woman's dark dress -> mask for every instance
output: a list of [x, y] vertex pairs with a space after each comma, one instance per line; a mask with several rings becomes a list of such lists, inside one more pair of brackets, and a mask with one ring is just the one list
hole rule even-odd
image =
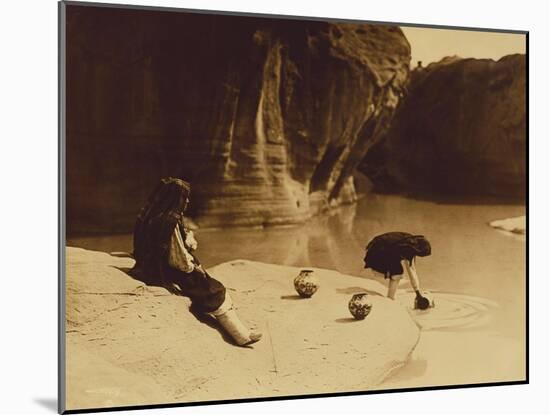
[[400, 261], [406, 259], [411, 263], [415, 256], [425, 257], [431, 254], [431, 245], [423, 235], [414, 235], [403, 232], [390, 232], [375, 237], [369, 243], [366, 248], [367, 251], [364, 260], [365, 268], [371, 268], [383, 274], [388, 278], [394, 275], [401, 275], [404, 271]]
[[[172, 233], [177, 225], [182, 233], [185, 233], [181, 213], [170, 210], [163, 209], [162, 204], [169, 206], [178, 206], [182, 204], [183, 197], [187, 198], [187, 194], [176, 194], [179, 190], [176, 183], [168, 183], [164, 180], [163, 185], [167, 190], [157, 188], [136, 220], [134, 231], [134, 257], [136, 261], [133, 273], [139, 274], [146, 283], [154, 285], [165, 286], [178, 285], [182, 295], [191, 298], [193, 311], [202, 312], [212, 312], [219, 308], [225, 300], [225, 288], [221, 282], [197, 270], [187, 273], [170, 266], [169, 257]], [[175, 197], [180, 198], [176, 201], [168, 199]], [[196, 264], [201, 264], [194, 256]]]

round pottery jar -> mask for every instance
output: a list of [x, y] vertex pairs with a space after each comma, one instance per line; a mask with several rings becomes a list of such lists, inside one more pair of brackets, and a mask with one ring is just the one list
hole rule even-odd
[[312, 270], [303, 269], [300, 273], [294, 280], [294, 286], [299, 295], [304, 298], [309, 298], [317, 291], [319, 287], [319, 283]]
[[368, 294], [366, 293], [357, 293], [359, 294], [354, 294], [349, 302], [348, 307], [350, 312], [356, 320], [363, 320], [370, 312], [372, 308], [372, 303]]
[[435, 307], [435, 304], [433, 294], [428, 291], [424, 291], [423, 293], [422, 291], [422, 296], [428, 300], [426, 304], [419, 304], [418, 302], [418, 298], [415, 297], [414, 304], [414, 309], [422, 310], [426, 310], [426, 309]]

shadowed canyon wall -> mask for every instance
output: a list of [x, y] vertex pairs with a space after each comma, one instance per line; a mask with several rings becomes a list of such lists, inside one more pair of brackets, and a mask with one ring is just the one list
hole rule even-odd
[[526, 118], [526, 56], [518, 54], [503, 57], [499, 61], [474, 59], [446, 58], [425, 68], [418, 68], [412, 72], [406, 98], [401, 102], [388, 131], [369, 152], [359, 167], [375, 184], [375, 189], [382, 191], [403, 191], [422, 194], [488, 196], [524, 198], [526, 190], [526, 155], [527, 141]]
[[132, 231], [135, 216], [159, 178], [170, 175], [190, 180], [193, 186], [190, 214], [201, 226], [286, 224], [300, 222], [332, 205], [356, 200], [352, 174], [367, 152], [387, 127], [409, 75], [410, 47], [401, 30], [394, 26], [293, 21], [259, 18], [68, 6], [67, 41], [67, 220], [68, 233]]

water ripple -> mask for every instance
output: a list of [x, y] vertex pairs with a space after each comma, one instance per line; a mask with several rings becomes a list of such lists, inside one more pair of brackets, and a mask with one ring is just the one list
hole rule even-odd
[[405, 306], [418, 325], [425, 331], [430, 330], [461, 329], [482, 327], [488, 324], [491, 320], [494, 310], [498, 308], [498, 304], [490, 300], [479, 297], [434, 291], [432, 292], [434, 299], [435, 307], [427, 310], [417, 310], [413, 308], [415, 293], [412, 291], [404, 291], [397, 296], [397, 300]]

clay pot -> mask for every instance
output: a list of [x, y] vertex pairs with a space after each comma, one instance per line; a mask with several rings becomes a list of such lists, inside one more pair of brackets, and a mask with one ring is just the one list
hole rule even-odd
[[424, 291], [420, 294], [427, 300], [426, 303], [428, 304], [419, 304], [419, 298], [415, 297], [414, 303], [413, 308], [414, 306], [414, 309], [422, 310], [426, 310], [426, 309], [435, 307], [434, 299], [433, 294], [428, 291]]
[[312, 270], [301, 270], [300, 274], [294, 279], [294, 286], [299, 295], [304, 298], [309, 298], [317, 291], [319, 287], [319, 283]]
[[356, 320], [360, 320], [364, 319], [370, 312], [372, 308], [372, 303], [370, 297], [367, 293], [357, 293], [359, 294], [354, 294], [349, 302], [348, 307], [350, 312]]

